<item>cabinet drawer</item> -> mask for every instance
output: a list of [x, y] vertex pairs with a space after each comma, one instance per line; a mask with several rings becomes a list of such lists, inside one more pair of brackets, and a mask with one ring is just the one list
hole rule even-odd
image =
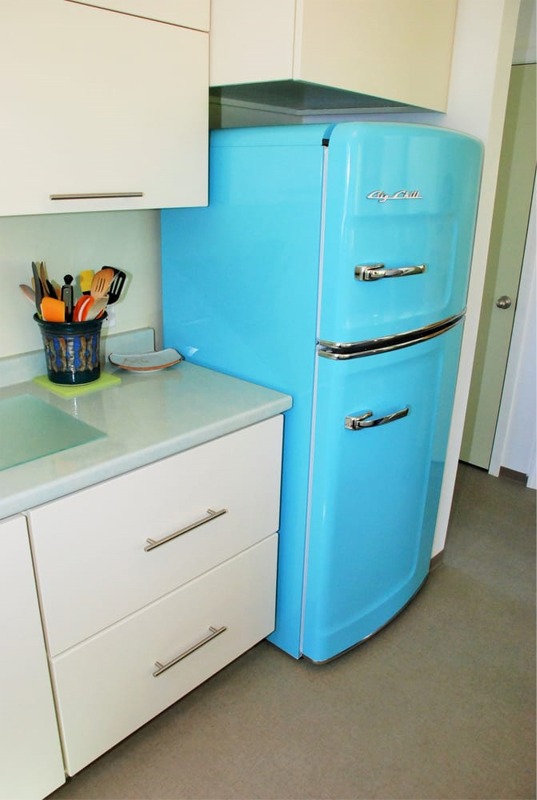
[[[49, 653], [56, 655], [178, 587], [276, 531], [279, 526], [279, 505], [282, 423], [281, 415], [40, 507], [29, 512], [29, 525]], [[168, 541], [149, 550], [148, 539], [158, 541], [170, 537]], [[209, 511], [226, 512], [211, 518]], [[184, 533], [173, 538], [173, 534], [185, 529]]]
[[[74, 649], [52, 660], [52, 672], [55, 685], [68, 774], [73, 774], [265, 637], [274, 628], [274, 618], [277, 535], [273, 535], [252, 548]], [[158, 668], [155, 663], [166, 664], [188, 651], [192, 652], [155, 677]]]
[[209, 0], [69, 0], [83, 5], [87, 5], [163, 22], [205, 31], [209, 31], [210, 5]]

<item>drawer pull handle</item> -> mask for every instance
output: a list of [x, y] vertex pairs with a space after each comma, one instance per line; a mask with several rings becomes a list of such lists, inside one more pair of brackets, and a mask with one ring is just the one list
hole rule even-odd
[[218, 628], [211, 626], [209, 628], [209, 633], [199, 641], [167, 663], [163, 664], [157, 660], [155, 663], [156, 671], [152, 673], [153, 677], [157, 677], [170, 668], [212, 640], [227, 630], [227, 626], [223, 626]]
[[150, 538], [146, 539], [147, 544], [143, 550], [147, 552], [176, 538], [228, 512], [227, 509], [222, 509], [215, 511], [211, 509], [207, 509], [206, 516], [163, 538], [158, 540], [154, 540]]
[[72, 200], [97, 199], [143, 197], [143, 192], [139, 191], [134, 191], [132, 192], [113, 192], [91, 193], [56, 194], [49, 195], [49, 200]]

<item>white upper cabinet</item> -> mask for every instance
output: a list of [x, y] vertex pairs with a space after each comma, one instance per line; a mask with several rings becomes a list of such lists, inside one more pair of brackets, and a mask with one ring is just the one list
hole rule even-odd
[[[0, 166], [0, 215], [8, 215], [205, 205], [207, 201], [207, 139], [208, 33], [65, 0], [2, 0], [0, 7], [0, 95], [2, 99]], [[140, 9], [152, 4], [132, 1], [120, 4]]]
[[74, 2], [129, 14], [200, 30], [209, 31], [210, 5], [209, 0], [68, 0]]
[[302, 113], [340, 109], [409, 106], [441, 111], [446, 109], [457, 0], [300, 0], [211, 0], [211, 51], [210, 86], [219, 88], [211, 93], [224, 99], [258, 103]]

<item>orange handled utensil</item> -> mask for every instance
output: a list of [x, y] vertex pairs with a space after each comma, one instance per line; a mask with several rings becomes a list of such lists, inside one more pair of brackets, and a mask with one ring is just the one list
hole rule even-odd
[[89, 311], [95, 302], [95, 299], [90, 295], [82, 295], [77, 301], [74, 308], [72, 317], [74, 322], [78, 322], [85, 321], [87, 317]]
[[45, 296], [41, 302], [41, 313], [44, 320], [51, 322], [65, 322], [65, 304], [63, 301], [53, 297]]

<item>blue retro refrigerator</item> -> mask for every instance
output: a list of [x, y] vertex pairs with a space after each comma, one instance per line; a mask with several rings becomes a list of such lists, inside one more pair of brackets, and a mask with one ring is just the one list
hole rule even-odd
[[435, 127], [400, 123], [350, 122], [213, 131], [210, 148], [210, 192], [208, 208], [164, 210], [162, 216], [164, 346], [177, 348], [186, 359], [290, 394], [294, 405], [285, 418], [276, 625], [270, 640], [290, 654], [324, 663], [380, 631], [414, 597], [428, 575], [459, 358], [482, 159], [481, 143], [467, 136]]

